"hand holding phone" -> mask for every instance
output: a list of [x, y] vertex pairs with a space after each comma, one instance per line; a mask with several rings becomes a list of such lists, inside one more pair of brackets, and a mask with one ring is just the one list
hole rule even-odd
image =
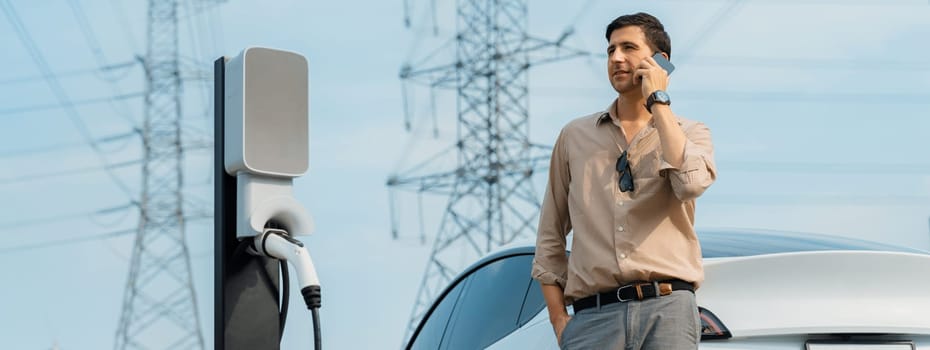
[[[659, 78], [660, 74], [656, 72], [648, 77], [650, 78], [645, 80], [647, 72], [640, 72], [640, 82], [643, 96], [647, 97], [657, 90], [667, 90], [668, 78], [675, 68], [671, 62], [663, 56], [661, 52], [658, 52], [652, 56], [652, 59], [666, 72], [665, 79]], [[640, 70], [645, 70], [647, 71], [656, 69], [651, 64], [644, 61], [640, 63]]]

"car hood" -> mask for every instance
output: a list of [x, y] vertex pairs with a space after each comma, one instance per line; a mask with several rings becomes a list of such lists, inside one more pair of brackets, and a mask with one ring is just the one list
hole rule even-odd
[[699, 305], [713, 312], [735, 337], [789, 334], [870, 333], [930, 334], [930, 255], [892, 252], [858, 251], [824, 251], [775, 254], [733, 258], [705, 259], [705, 282], [696, 293]]

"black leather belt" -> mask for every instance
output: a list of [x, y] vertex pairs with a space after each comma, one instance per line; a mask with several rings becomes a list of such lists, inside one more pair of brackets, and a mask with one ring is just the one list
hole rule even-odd
[[602, 306], [618, 302], [638, 301], [668, 295], [677, 290], [687, 290], [693, 292], [694, 288], [691, 283], [675, 279], [677, 280], [670, 280], [651, 282], [636, 282], [622, 286], [614, 290], [597, 294], [577, 300], [573, 304], [574, 312], [578, 312], [585, 309], [598, 306], [598, 302]]

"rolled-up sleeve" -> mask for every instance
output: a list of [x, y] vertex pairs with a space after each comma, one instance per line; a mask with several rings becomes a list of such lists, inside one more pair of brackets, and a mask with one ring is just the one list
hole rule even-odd
[[542, 284], [555, 285], [565, 288], [567, 272], [566, 237], [572, 227], [569, 215], [568, 204], [568, 196], [570, 177], [568, 162], [568, 156], [565, 151], [563, 135], [567, 132], [563, 129], [553, 148], [549, 170], [549, 178], [541, 210], [537, 234], [536, 250], [532, 268], [531, 276]]
[[716, 180], [716, 170], [713, 155], [713, 146], [709, 128], [702, 123], [697, 123], [685, 130], [686, 140], [682, 165], [677, 168], [663, 160], [660, 167], [660, 173], [668, 175], [675, 196], [682, 201], [693, 200], [702, 194]]

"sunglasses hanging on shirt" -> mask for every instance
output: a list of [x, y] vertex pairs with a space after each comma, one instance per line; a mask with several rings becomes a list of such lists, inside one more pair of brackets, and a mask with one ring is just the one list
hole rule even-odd
[[628, 153], [625, 149], [617, 160], [616, 165], [616, 169], [619, 174], [619, 178], [618, 185], [621, 192], [630, 192], [634, 190], [634, 184], [629, 162], [628, 157]]

